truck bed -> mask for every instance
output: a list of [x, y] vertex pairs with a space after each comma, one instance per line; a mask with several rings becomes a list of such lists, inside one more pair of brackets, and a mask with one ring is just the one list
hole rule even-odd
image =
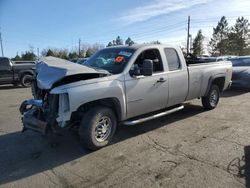
[[[189, 64], [187, 65], [188, 69], [189, 79], [189, 90], [188, 95], [186, 100], [189, 100], [197, 97], [201, 97], [204, 96], [208, 87], [209, 81], [209, 77], [210, 79], [211, 75], [215, 76], [215, 77], [222, 74], [223, 71], [226, 74], [231, 74], [230, 71], [231, 71], [232, 63], [228, 61], [221, 61], [219, 62], [200, 63], [198, 64]], [[229, 83], [231, 79], [231, 76], [227, 76], [225, 77], [229, 80], [225, 80], [225, 83]], [[222, 89], [225, 89], [229, 86], [226, 86]]]

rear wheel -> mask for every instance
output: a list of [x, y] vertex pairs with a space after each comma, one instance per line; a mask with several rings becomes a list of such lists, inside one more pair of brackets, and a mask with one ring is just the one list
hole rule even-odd
[[28, 74], [24, 74], [21, 78], [21, 85], [24, 87], [30, 87], [32, 83], [33, 77], [33, 76]]
[[220, 91], [218, 86], [216, 85], [212, 85], [210, 88], [210, 89], [207, 96], [206, 97], [202, 97], [202, 103], [204, 108], [210, 110], [214, 109], [217, 105], [219, 101], [220, 95]]
[[96, 106], [91, 109], [86, 113], [82, 119], [80, 124], [79, 131], [80, 141], [83, 146], [91, 150], [96, 150], [101, 148], [109, 144], [115, 132], [117, 124], [117, 120], [115, 115], [113, 111], [110, 108], [102, 106]]

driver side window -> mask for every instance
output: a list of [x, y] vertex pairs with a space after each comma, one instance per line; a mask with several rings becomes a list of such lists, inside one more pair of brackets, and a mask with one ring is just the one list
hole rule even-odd
[[10, 68], [10, 64], [8, 59], [6, 58], [0, 58], [0, 68], [1, 70], [5, 70]]
[[141, 53], [137, 58], [134, 64], [134, 68], [136, 65], [138, 68], [142, 68], [143, 66], [143, 61], [146, 59], [152, 60], [153, 62], [153, 73], [162, 72], [164, 71], [163, 68], [162, 60], [160, 54], [159, 50], [157, 49], [148, 49], [150, 50], [146, 50]]

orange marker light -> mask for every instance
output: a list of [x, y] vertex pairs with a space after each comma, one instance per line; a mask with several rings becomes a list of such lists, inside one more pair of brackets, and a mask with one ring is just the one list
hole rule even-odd
[[121, 63], [124, 59], [124, 57], [122, 56], [117, 56], [115, 59], [116, 64], [117, 63]]

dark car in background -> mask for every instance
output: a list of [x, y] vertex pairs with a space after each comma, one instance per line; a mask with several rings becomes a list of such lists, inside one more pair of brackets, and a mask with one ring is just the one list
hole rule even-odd
[[16, 63], [10, 60], [9, 58], [5, 57], [0, 57], [0, 85], [7, 84], [12, 84], [16, 86], [20, 84], [24, 87], [27, 87], [31, 86], [32, 80], [34, 79], [35, 75], [35, 63], [33, 62], [21, 62]]
[[187, 64], [194, 64], [207, 63], [216, 62], [216, 57], [204, 56], [197, 57], [190, 53], [185, 57]]
[[239, 88], [241, 88], [250, 89], [250, 56], [238, 56], [240, 57], [231, 58], [227, 59], [232, 62], [233, 67], [232, 82], [232, 87]]

